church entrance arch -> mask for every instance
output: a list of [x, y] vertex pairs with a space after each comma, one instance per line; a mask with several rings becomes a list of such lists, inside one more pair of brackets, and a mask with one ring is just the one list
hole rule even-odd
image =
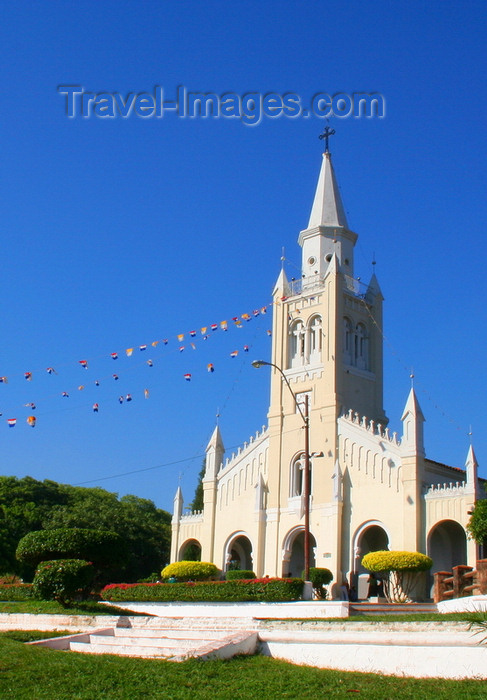
[[385, 551], [389, 550], [389, 536], [383, 525], [380, 521], [368, 521], [358, 528], [353, 539], [353, 548], [350, 572], [350, 584], [356, 587], [359, 599], [367, 597], [368, 593], [368, 584], [369, 572], [362, 566], [361, 562], [363, 558], [367, 553], [375, 551]]
[[194, 539], [189, 539], [184, 542], [180, 549], [180, 553], [177, 561], [201, 561], [201, 545], [198, 540]]
[[[304, 526], [298, 526], [290, 531], [286, 536], [283, 544], [282, 561], [282, 577], [296, 577], [301, 578], [304, 570]], [[316, 540], [310, 532], [310, 567], [316, 567], [315, 558]]]
[[451, 571], [454, 566], [466, 564], [467, 560], [467, 547], [466, 534], [464, 529], [458, 522], [451, 520], [444, 520], [434, 525], [430, 531], [427, 542], [427, 553], [433, 560], [432, 574], [438, 571]]
[[224, 563], [223, 570], [253, 570], [252, 545], [250, 540], [245, 532], [239, 532], [232, 535], [227, 542], [224, 552]]

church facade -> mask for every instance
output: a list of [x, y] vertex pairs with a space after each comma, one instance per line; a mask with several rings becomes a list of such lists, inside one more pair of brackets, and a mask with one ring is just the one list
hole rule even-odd
[[230, 459], [226, 459], [222, 437], [217, 426], [207, 447], [203, 511], [184, 515], [181, 489], [176, 492], [172, 525], [171, 562], [184, 559], [189, 547], [200, 552], [201, 560], [214, 562], [223, 571], [229, 568], [252, 569], [259, 576], [301, 576], [304, 566], [305, 494], [305, 405], [308, 415], [310, 565], [330, 569], [338, 586], [346, 578], [356, 585], [357, 576], [364, 571], [360, 562], [366, 552], [384, 549], [418, 551], [430, 555], [434, 562], [432, 571], [449, 570], [456, 564], [475, 564], [479, 552], [465, 530], [474, 502], [481, 497], [473, 447], [469, 448], [464, 470], [434, 462], [425, 455], [423, 429], [424, 417], [413, 387], [403, 410], [401, 434], [391, 433], [383, 404], [383, 380], [382, 293], [375, 273], [365, 286], [354, 277], [354, 248], [358, 235], [349, 229], [329, 151], [326, 147], [307, 228], [300, 232], [298, 242], [302, 250], [302, 277], [298, 280], [288, 280], [283, 268], [273, 291], [272, 366], [257, 370], [270, 372], [270, 402], [267, 426], [252, 436]]

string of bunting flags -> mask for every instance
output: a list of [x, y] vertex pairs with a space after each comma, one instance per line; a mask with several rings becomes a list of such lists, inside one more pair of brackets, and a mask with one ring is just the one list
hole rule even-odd
[[[198, 339], [206, 342], [217, 330], [228, 331], [230, 323], [226, 320], [200, 327], [199, 331], [193, 329], [184, 333], [180, 333], [175, 336], [177, 347], [171, 347], [172, 343], [171, 337], [154, 341], [150, 344], [152, 348], [156, 348], [160, 343], [164, 346], [169, 346], [172, 351], [182, 353], [188, 346], [195, 351], [196, 347], [194, 340]], [[279, 302], [279, 300], [254, 310], [250, 313], [245, 313], [231, 318], [231, 327], [242, 328], [244, 324], [259, 316], [265, 315], [269, 307]], [[140, 352], [145, 352], [148, 348], [147, 344], [127, 348], [123, 353], [118, 351], [109, 353], [109, 358], [114, 361], [118, 360], [120, 356], [132, 357], [136, 349]], [[237, 358], [241, 349], [245, 354], [250, 350], [247, 344], [230, 352], [230, 358]], [[39, 370], [24, 372], [24, 380], [31, 382]], [[118, 402], [121, 404], [132, 401], [132, 394], [119, 395]], [[89, 359], [80, 359], [77, 364], [84, 370], [89, 371]], [[29, 415], [26, 420], [28, 426], [35, 427], [37, 420], [35, 415]], [[53, 366], [49, 366], [44, 370], [50, 375], [58, 375], [59, 373]], [[6, 420], [8, 427], [16, 427], [18, 418], [10, 418]], [[211, 362], [206, 365], [207, 372], [211, 374], [215, 372], [215, 364]], [[192, 379], [192, 374], [188, 372], [183, 375], [183, 379], [189, 383]], [[99, 403], [95, 402], [92, 406], [93, 413], [98, 413], [100, 409]], [[33, 410], [37, 408], [33, 401], [22, 405]], [[8, 384], [8, 376], [0, 376], [0, 384]], [[148, 359], [144, 362], [151, 368], [154, 364], [153, 359]], [[60, 396], [67, 399], [70, 395], [68, 391], [62, 391]], [[111, 378], [117, 382], [120, 376], [116, 373], [112, 373]], [[144, 393], [144, 398], [149, 398], [149, 389], [145, 388]], [[85, 390], [85, 385], [81, 384], [76, 388], [80, 391]], [[93, 380], [96, 387], [100, 385], [100, 379]], [[268, 336], [272, 335], [271, 330], [265, 330]], [[69, 366], [66, 362], [63, 367]]]

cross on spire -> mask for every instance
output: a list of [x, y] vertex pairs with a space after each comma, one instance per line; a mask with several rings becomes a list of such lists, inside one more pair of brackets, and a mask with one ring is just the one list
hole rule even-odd
[[322, 134], [318, 135], [320, 140], [325, 140], [325, 153], [329, 153], [329, 137], [335, 134], [335, 130], [327, 125], [324, 130]]

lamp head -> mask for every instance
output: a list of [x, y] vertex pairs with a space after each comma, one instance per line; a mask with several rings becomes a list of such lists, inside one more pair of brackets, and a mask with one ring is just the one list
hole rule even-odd
[[251, 363], [254, 368], [259, 368], [265, 365], [268, 365], [269, 363], [265, 361], [261, 360], [255, 360]]

